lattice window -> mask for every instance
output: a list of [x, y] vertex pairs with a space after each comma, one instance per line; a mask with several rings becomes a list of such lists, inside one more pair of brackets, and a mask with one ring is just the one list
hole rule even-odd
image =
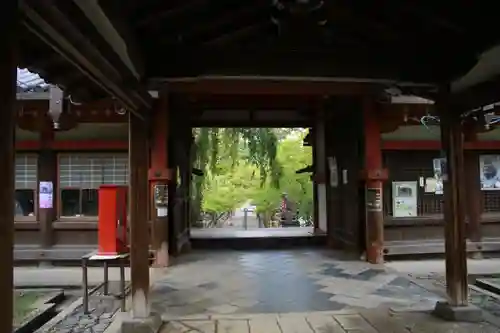
[[500, 210], [500, 191], [482, 191], [483, 201], [483, 208], [484, 212], [499, 212]]
[[61, 188], [76, 188], [97, 189], [100, 185], [105, 184], [125, 185], [128, 184], [128, 158], [127, 154], [100, 155], [80, 154], [66, 154], [59, 157], [59, 182]]
[[124, 185], [128, 185], [128, 156], [125, 152], [115, 154], [68, 154], [60, 155], [59, 160], [60, 214], [64, 217], [98, 216], [98, 189], [102, 184]]
[[29, 154], [16, 154], [15, 159], [15, 210], [16, 220], [23, 220], [24, 218], [31, 219], [35, 219], [36, 211], [36, 194], [38, 178], [38, 159], [37, 155]]
[[103, 183], [105, 184], [128, 185], [128, 157], [125, 153], [123, 156], [117, 155], [118, 156], [107, 157], [103, 158], [102, 162], [103, 168]]
[[38, 159], [36, 155], [26, 154], [16, 154], [15, 161], [15, 189], [37, 189], [37, 167]]

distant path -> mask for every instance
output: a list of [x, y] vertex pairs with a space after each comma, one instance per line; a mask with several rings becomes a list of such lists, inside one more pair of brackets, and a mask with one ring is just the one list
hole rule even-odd
[[277, 237], [275, 238], [284, 237], [314, 237], [314, 227], [304, 227], [282, 228], [255, 228], [246, 230], [242, 229], [230, 228], [217, 228], [195, 229], [191, 229], [191, 238], [264, 238]]
[[[226, 221], [223, 228], [230, 228], [245, 229], [245, 220], [244, 216], [234, 216], [232, 217]], [[247, 219], [246, 223], [247, 229], [252, 229], [259, 228], [259, 224], [258, 220], [256, 216], [252, 214], [250, 216], [250, 213], [248, 217], [247, 215]]]

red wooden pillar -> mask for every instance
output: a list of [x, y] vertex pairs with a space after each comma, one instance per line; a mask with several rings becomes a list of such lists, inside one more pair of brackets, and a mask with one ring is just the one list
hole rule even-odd
[[152, 248], [155, 254], [155, 266], [162, 267], [167, 267], [169, 257], [168, 250], [168, 227], [169, 219], [167, 209], [156, 209], [154, 199], [154, 190], [155, 186], [167, 186], [170, 176], [170, 172], [168, 168], [168, 125], [169, 119], [168, 92], [162, 91], [158, 102], [154, 111], [154, 117], [152, 125], [152, 135], [150, 141], [150, 167], [149, 171], [150, 191], [150, 201], [152, 224]]
[[2, 41], [2, 48], [0, 52], [0, 104], [2, 108], [0, 115], [0, 173], [2, 177], [2, 183], [0, 189], [0, 290], [4, 306], [0, 312], [0, 332], [12, 332], [13, 314], [13, 258], [14, 214], [14, 161], [15, 147], [14, 136], [15, 132], [16, 78], [16, 71], [17, 59], [16, 55], [18, 19], [18, 1], [8, 1], [3, 4], [0, 16], [0, 34]]
[[383, 202], [382, 198], [383, 194], [383, 183], [387, 178], [387, 170], [383, 168], [380, 129], [380, 125], [376, 114], [375, 103], [371, 98], [364, 98], [363, 103], [364, 135], [365, 140], [364, 145], [365, 149], [363, 179], [365, 180], [366, 228], [366, 255], [367, 261], [374, 264], [383, 263], [384, 257], [383, 251], [384, 233], [384, 223]]
[[[40, 182], [48, 182], [52, 183], [53, 193], [57, 193], [57, 155], [52, 148], [55, 134], [52, 121], [49, 116], [44, 116], [40, 136], [40, 150], [38, 160], [38, 186], [40, 186]], [[48, 208], [46, 207], [38, 209], [38, 218], [40, 225], [40, 230], [41, 236], [40, 240], [42, 248], [49, 248], [52, 246], [53, 234], [53, 228], [52, 224], [56, 217], [56, 200], [57, 196], [53, 194], [52, 203], [52, 207]]]

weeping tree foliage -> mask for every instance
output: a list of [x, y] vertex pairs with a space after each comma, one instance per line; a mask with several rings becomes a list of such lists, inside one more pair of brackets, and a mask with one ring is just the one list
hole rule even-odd
[[262, 218], [264, 225], [268, 226], [269, 223], [280, 204], [282, 193], [286, 192], [290, 200], [297, 210], [297, 216], [307, 220], [311, 218], [313, 214], [313, 185], [310, 177], [310, 173], [305, 173], [297, 174], [296, 171], [308, 166], [312, 161], [312, 148], [303, 145], [303, 140], [308, 131], [296, 131], [294, 135], [287, 138], [281, 141], [278, 147], [277, 156], [278, 163], [283, 166], [280, 181], [280, 190], [268, 187], [258, 189], [254, 194], [252, 198], [255, 205]]
[[[245, 161], [257, 167], [261, 186], [262, 186], [269, 180], [274, 188], [279, 188], [279, 182], [282, 172], [282, 168], [276, 158], [278, 141], [281, 137], [286, 136], [282, 129], [258, 128], [200, 128], [194, 130], [195, 143], [194, 143], [193, 166], [204, 171], [205, 175], [212, 177], [221, 174], [228, 166], [233, 168], [241, 161]], [[200, 214], [203, 197], [203, 187], [205, 183], [205, 177], [197, 176], [193, 182], [193, 220], [197, 220]], [[224, 161], [231, 161], [231, 166], [225, 165]]]

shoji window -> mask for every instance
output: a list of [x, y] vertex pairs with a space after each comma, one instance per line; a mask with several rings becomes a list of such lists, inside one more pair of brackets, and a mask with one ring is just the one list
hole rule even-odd
[[37, 165], [38, 159], [37, 155], [31, 154], [16, 154], [15, 161], [15, 215], [19, 217], [22, 216], [28, 216], [32, 217], [36, 216], [36, 212], [37, 204], [36, 206], [37, 176]]
[[59, 157], [59, 179], [60, 203], [60, 216], [67, 217], [92, 216], [97, 216], [98, 212], [98, 190], [101, 185], [105, 184], [124, 185], [128, 184], [128, 157], [127, 153], [101, 154], [74, 153], [72, 154], [61, 154]]

